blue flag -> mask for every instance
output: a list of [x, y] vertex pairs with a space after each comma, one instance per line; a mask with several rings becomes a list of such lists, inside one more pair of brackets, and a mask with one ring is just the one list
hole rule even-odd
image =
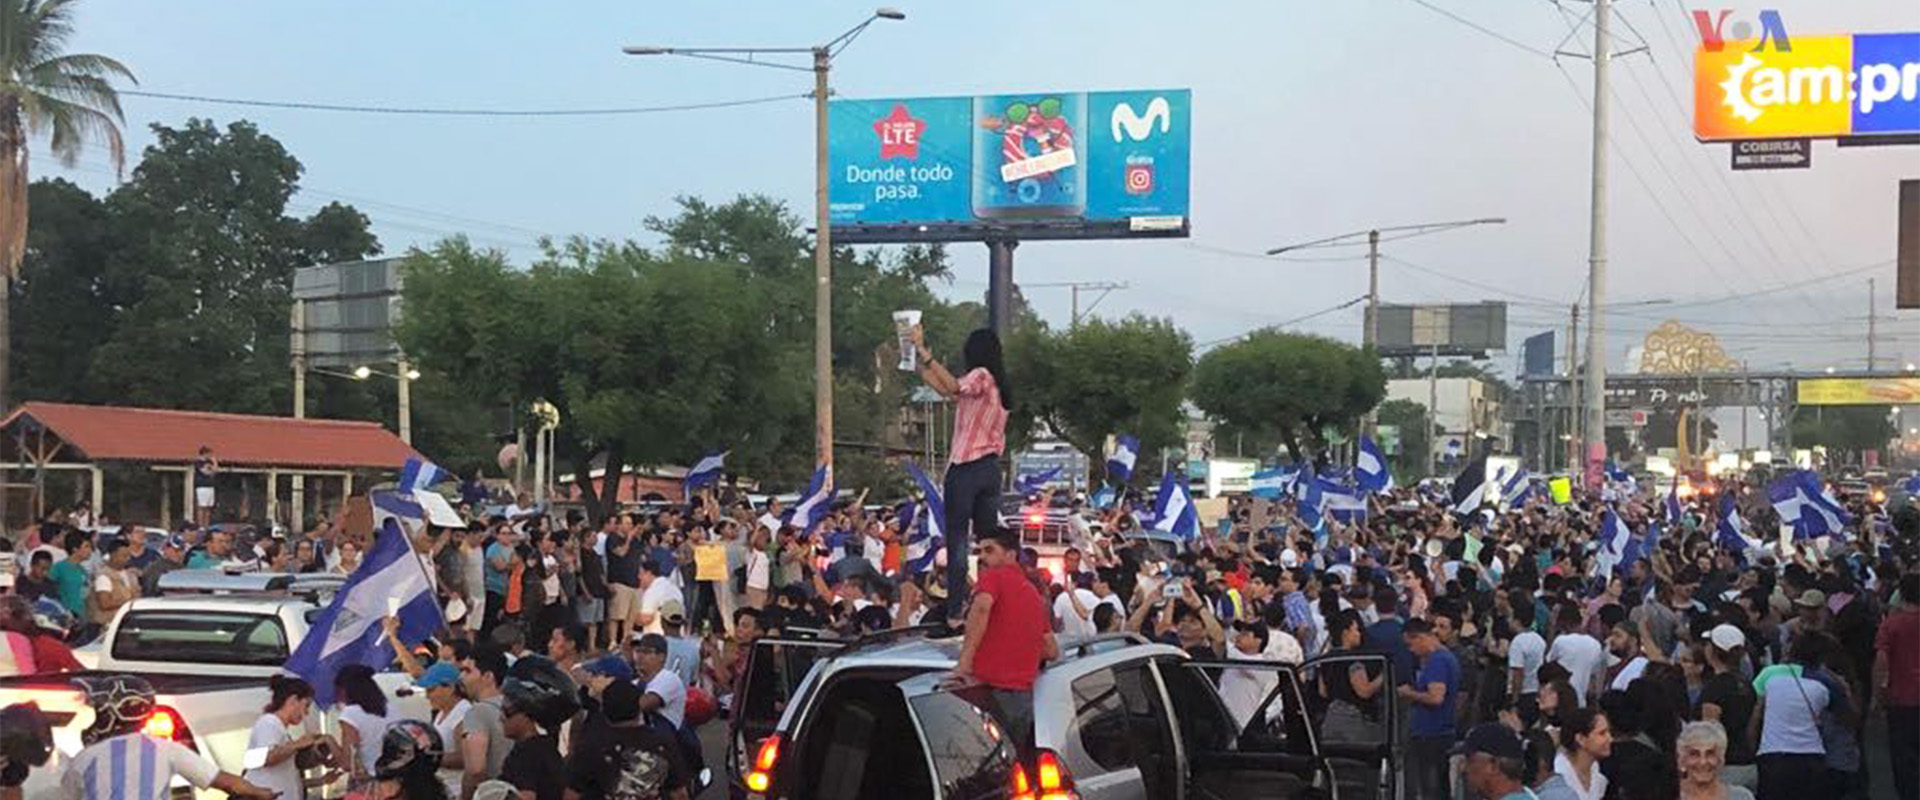
[[826, 517], [830, 511], [835, 492], [830, 466], [821, 466], [814, 473], [807, 488], [787, 513], [785, 523], [801, 529], [802, 535], [809, 535]]
[[1024, 494], [1031, 494], [1039, 491], [1058, 477], [1063, 472], [1063, 467], [1055, 467], [1045, 471], [1021, 477], [1016, 482], [1016, 489]]
[[1717, 518], [1715, 533], [1716, 544], [1732, 552], [1739, 563], [1745, 565], [1748, 559], [1748, 551], [1763, 549], [1764, 545], [1756, 538], [1746, 534], [1743, 519], [1738, 512], [1738, 508], [1731, 492], [1722, 497]]
[[335, 674], [347, 664], [362, 664], [379, 671], [390, 664], [394, 656], [385, 638], [382, 620], [390, 614], [399, 618], [398, 638], [409, 646], [423, 641], [445, 625], [430, 573], [413, 548], [407, 530], [425, 524], [419, 505], [393, 492], [373, 492], [371, 497], [376, 524], [375, 542], [326, 608], [320, 611], [297, 648], [282, 668], [307, 680], [315, 690], [317, 703], [331, 705]]
[[1197, 512], [1180, 470], [1169, 470], [1163, 478], [1154, 507], [1153, 530], [1175, 534], [1188, 541], [1196, 537], [1199, 531]]
[[1253, 496], [1268, 500], [1275, 500], [1291, 493], [1297, 470], [1290, 470], [1283, 467], [1277, 467], [1273, 469], [1257, 472], [1251, 477], [1250, 492]]
[[1779, 477], [1769, 488], [1769, 498], [1783, 522], [1791, 525], [1796, 540], [1816, 538], [1825, 535], [1845, 535], [1845, 527], [1853, 522], [1852, 518], [1831, 495], [1826, 492], [1818, 475], [1808, 470], [1796, 470]]
[[1666, 518], [1668, 523], [1676, 526], [1681, 523], [1683, 516], [1683, 509], [1677, 495], [1677, 475], [1676, 475], [1665, 502]]
[[1378, 492], [1391, 488], [1392, 480], [1385, 455], [1371, 437], [1362, 436], [1359, 441], [1359, 448], [1354, 469], [1354, 479], [1359, 488], [1367, 492]]
[[688, 470], [684, 483], [684, 492], [689, 498], [696, 489], [718, 482], [724, 474], [725, 462], [728, 451], [716, 451], [703, 457]]
[[1138, 438], [1130, 435], [1121, 435], [1116, 438], [1116, 447], [1106, 464], [1107, 474], [1111, 482], [1117, 484], [1124, 484], [1130, 479], [1138, 458], [1139, 444]]
[[432, 463], [416, 458], [410, 458], [404, 462], [397, 487], [398, 493], [410, 495], [419, 491], [426, 491], [440, 483], [455, 480], [454, 476]]
[[1365, 519], [1369, 510], [1365, 495], [1362, 490], [1322, 478], [1318, 480], [1323, 512], [1344, 524], [1351, 524], [1356, 521]]
[[906, 462], [905, 466], [919, 487], [922, 497], [915, 525], [906, 538], [903, 559], [903, 567], [908, 574], [919, 574], [927, 572], [932, 566], [936, 555], [944, 545], [944, 525], [945, 513], [944, 502], [938, 489], [924, 472], [914, 463]]
[[1500, 482], [1498, 505], [1511, 509], [1520, 508], [1524, 503], [1531, 490], [1530, 474], [1525, 468], [1516, 468]]

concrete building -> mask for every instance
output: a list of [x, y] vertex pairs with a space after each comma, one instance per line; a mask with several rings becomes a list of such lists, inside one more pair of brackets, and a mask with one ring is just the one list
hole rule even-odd
[[1388, 380], [1386, 400], [1407, 400], [1427, 408], [1431, 392], [1436, 423], [1443, 433], [1434, 440], [1439, 453], [1447, 453], [1452, 443], [1452, 452], [1465, 452], [1468, 438], [1479, 432], [1504, 441], [1509, 436], [1501, 420], [1501, 411], [1495, 385], [1476, 378], [1439, 378], [1430, 385], [1426, 378]]

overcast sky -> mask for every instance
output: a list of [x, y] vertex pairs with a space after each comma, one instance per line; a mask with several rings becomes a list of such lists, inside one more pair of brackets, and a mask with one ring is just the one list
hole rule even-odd
[[[1590, 64], [1531, 53], [1407, 0], [1158, 3], [1084, 0], [1043, 3], [898, 1], [908, 20], [878, 24], [835, 62], [836, 94], [856, 98], [1074, 89], [1192, 88], [1195, 108], [1191, 240], [1030, 244], [1017, 251], [1021, 282], [1125, 281], [1096, 313], [1169, 315], [1202, 343], [1319, 312], [1366, 292], [1364, 261], [1279, 262], [1250, 255], [1273, 246], [1372, 227], [1501, 215], [1511, 222], [1388, 244], [1381, 279], [1386, 302], [1509, 300], [1511, 341], [1566, 323], [1566, 307], [1582, 294], [1588, 253]], [[622, 44], [805, 45], [834, 36], [872, 10], [863, 2], [271, 2], [238, 0], [85, 0], [73, 49], [111, 54], [131, 66], [147, 91], [263, 100], [415, 107], [574, 108], [698, 103], [804, 93], [808, 75], [707, 62], [623, 57]], [[1881, 366], [1920, 359], [1920, 323], [1892, 309], [1896, 180], [1920, 177], [1920, 147], [1848, 148], [1818, 143], [1811, 171], [1729, 173], [1727, 147], [1696, 144], [1690, 132], [1692, 26], [1678, 0], [1626, 0], [1616, 49], [1652, 48], [1616, 61], [1610, 301], [1670, 300], [1672, 306], [1627, 309], [1609, 319], [1611, 361], [1669, 316], [1710, 331], [1752, 367], [1865, 367], [1869, 277], [1878, 277]], [[306, 165], [298, 213], [341, 199], [369, 213], [389, 254], [460, 232], [526, 261], [540, 233], [646, 238], [639, 221], [670, 212], [675, 195], [772, 194], [811, 216], [811, 105], [802, 99], [736, 108], [613, 118], [422, 118], [238, 107], [127, 97], [130, 150], [150, 145], [149, 123], [181, 124], [188, 116], [254, 120]], [[1740, 15], [1777, 7], [1791, 32], [1920, 31], [1920, 4], [1909, 0], [1725, 0]], [[1556, 50], [1586, 6], [1543, 0], [1429, 0], [1528, 49]], [[985, 246], [955, 246], [953, 295], [977, 297], [985, 290]], [[63, 174], [99, 192], [112, 186], [104, 154], [92, 150], [71, 173], [38, 159], [39, 176]], [[1297, 329], [1358, 341], [1359, 306], [1300, 322]], [[1066, 290], [1033, 288], [1028, 296], [1057, 325], [1069, 316]], [[1563, 49], [1591, 51], [1592, 29], [1582, 27]], [[1509, 371], [1518, 352], [1494, 356]]]

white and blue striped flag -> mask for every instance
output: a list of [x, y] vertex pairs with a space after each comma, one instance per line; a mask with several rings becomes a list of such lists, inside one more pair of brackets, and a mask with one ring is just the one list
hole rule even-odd
[[1024, 494], [1032, 494], [1039, 491], [1057, 478], [1063, 471], [1064, 467], [1055, 467], [1044, 471], [1023, 476], [1016, 480], [1016, 489]]
[[443, 482], [456, 480], [455, 476], [432, 463], [418, 458], [410, 458], [404, 462], [398, 482], [397, 491], [402, 494], [412, 494], [429, 490], [433, 486]]
[[1673, 480], [1670, 490], [1665, 502], [1666, 520], [1671, 525], [1677, 526], [1681, 524], [1684, 515], [1683, 508], [1677, 495], [1677, 486], [1678, 476], [1676, 475]]
[[1344, 524], [1352, 524], [1367, 517], [1369, 510], [1365, 493], [1360, 489], [1322, 478], [1317, 480], [1319, 495], [1322, 501], [1322, 508], [1325, 514]]
[[912, 530], [906, 535], [902, 566], [906, 574], [923, 574], [931, 568], [937, 555], [944, 546], [944, 527], [945, 511], [943, 498], [931, 479], [915, 464], [909, 461], [904, 464], [915, 481], [922, 495]]
[[1368, 493], [1383, 491], [1392, 487], [1392, 479], [1385, 455], [1371, 437], [1363, 435], [1360, 440], [1353, 476], [1358, 487]]
[[1254, 473], [1250, 481], [1250, 495], [1267, 500], [1275, 500], [1292, 493], [1298, 470], [1292, 470], [1282, 467]]
[[786, 514], [785, 523], [800, 529], [802, 535], [810, 535], [830, 511], [835, 492], [831, 467], [824, 465], [816, 469], [807, 487]]
[[1505, 474], [1504, 480], [1500, 481], [1498, 506], [1509, 509], [1517, 509], [1523, 506], [1526, 499], [1531, 492], [1530, 472], [1523, 467], [1517, 467]]
[[1844, 535], [1846, 526], [1853, 521], [1851, 516], [1824, 488], [1818, 475], [1809, 470], [1794, 470], [1776, 480], [1769, 488], [1769, 498], [1783, 522], [1791, 525], [1795, 539], [1810, 539], [1825, 535]]
[[1599, 575], [1611, 575], [1624, 560], [1631, 540], [1631, 531], [1621, 520], [1613, 508], [1609, 506], [1603, 511], [1601, 523], [1597, 536], [1602, 548], [1595, 559]]
[[1116, 438], [1116, 446], [1106, 465], [1107, 474], [1111, 483], [1124, 484], [1129, 480], [1138, 458], [1139, 442], [1136, 436], [1128, 435], [1121, 435]]
[[282, 668], [307, 680], [314, 687], [317, 703], [331, 704], [335, 674], [347, 664], [363, 664], [376, 670], [384, 669], [394, 657], [385, 637], [382, 620], [391, 614], [401, 621], [397, 635], [409, 647], [431, 636], [446, 625], [436, 598], [432, 576], [413, 548], [409, 532], [424, 523], [421, 506], [395, 492], [375, 492], [370, 495], [376, 527], [375, 542], [329, 604], [314, 619], [305, 637]]
[[1154, 507], [1153, 530], [1174, 534], [1190, 541], [1197, 536], [1199, 529], [1197, 510], [1192, 501], [1188, 488], [1185, 484], [1183, 470], [1168, 470], [1163, 478]]
[[1743, 565], [1747, 563], [1749, 551], [1764, 549], [1764, 545], [1756, 538], [1746, 534], [1744, 521], [1731, 492], [1722, 497], [1716, 523], [1715, 540], [1718, 545], [1732, 552], [1739, 563]]
[[717, 451], [704, 456], [691, 467], [686, 475], [684, 483], [684, 494], [690, 498], [696, 489], [718, 482], [724, 474], [725, 460], [729, 451]]

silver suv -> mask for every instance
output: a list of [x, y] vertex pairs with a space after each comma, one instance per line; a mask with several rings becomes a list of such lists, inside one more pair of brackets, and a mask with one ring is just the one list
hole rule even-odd
[[756, 643], [735, 700], [727, 765], [735, 798], [853, 800], [916, 798], [951, 800], [1237, 800], [1241, 798], [1311, 798], [1393, 800], [1398, 797], [1395, 693], [1378, 693], [1373, 740], [1330, 743], [1318, 734], [1326, 703], [1318, 675], [1346, 678], [1350, 670], [1388, 671], [1387, 658], [1371, 655], [1335, 656], [1295, 666], [1262, 661], [1193, 660], [1184, 650], [1125, 633], [1062, 641], [1062, 658], [1044, 667], [1034, 686], [1034, 740], [1030, 752], [1018, 753], [988, 692], [942, 686], [957, 659], [960, 638], [927, 638], [927, 631], [909, 628], [859, 640], [769, 639]]

